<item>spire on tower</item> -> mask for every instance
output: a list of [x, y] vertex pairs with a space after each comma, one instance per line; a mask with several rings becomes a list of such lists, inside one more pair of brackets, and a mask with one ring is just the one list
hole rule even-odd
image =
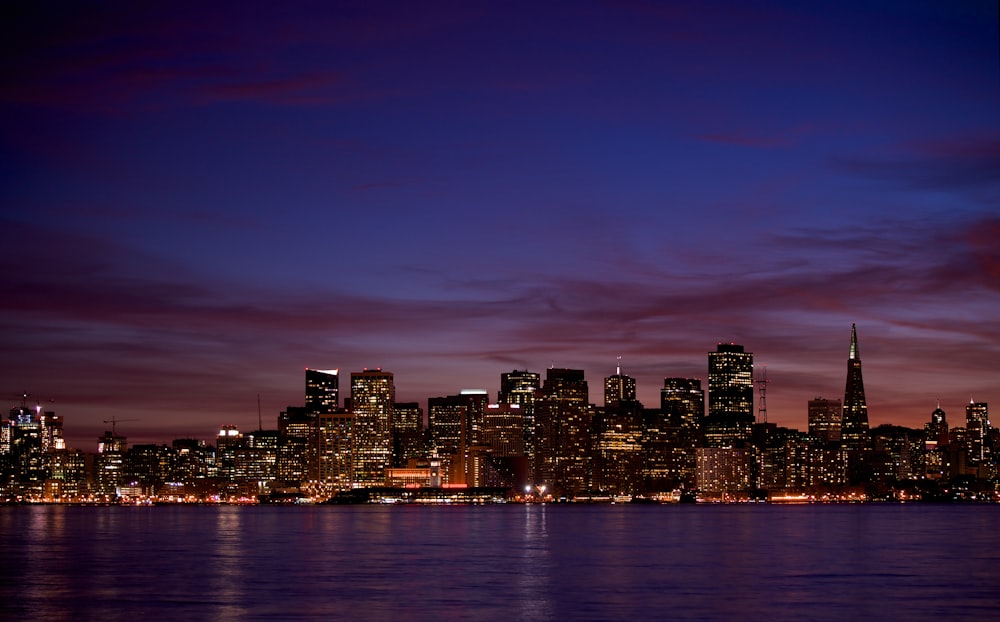
[[621, 375], [621, 362], [622, 356], [618, 354], [617, 359], [616, 375]]
[[852, 333], [849, 359], [854, 360], [860, 360], [860, 356], [858, 348], [856, 326], [853, 322], [852, 325]]

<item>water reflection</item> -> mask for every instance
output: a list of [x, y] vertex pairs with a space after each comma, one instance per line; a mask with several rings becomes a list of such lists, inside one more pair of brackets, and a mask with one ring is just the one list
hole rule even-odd
[[532, 505], [477, 507], [162, 507], [158, 508], [0, 507], [0, 619], [131, 619], [152, 615], [160, 619], [279, 619], [300, 618], [370, 620], [501, 619], [551, 620], [612, 619], [798, 618], [839, 620], [895, 614], [909, 620], [1000, 617], [995, 569], [1000, 560], [994, 537], [1000, 506], [633, 507]]
[[252, 542], [244, 542], [243, 519], [246, 509], [232, 506], [218, 507], [214, 519], [215, 529], [211, 544], [212, 553], [207, 570], [211, 578], [209, 592], [215, 605], [215, 617], [225, 622], [242, 619], [246, 613], [243, 605], [246, 601], [244, 574], [246, 567], [244, 557], [247, 546], [253, 546]]
[[554, 612], [552, 597], [552, 568], [547, 527], [547, 505], [523, 505], [524, 518], [519, 559], [514, 562], [513, 566], [516, 600], [514, 604], [516, 614], [520, 619], [531, 620], [552, 619]]

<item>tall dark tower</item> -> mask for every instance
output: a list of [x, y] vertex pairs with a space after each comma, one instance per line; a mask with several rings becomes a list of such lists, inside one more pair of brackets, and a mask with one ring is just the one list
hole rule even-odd
[[870, 440], [868, 414], [862, 375], [862, 367], [857, 338], [856, 327], [852, 322], [852, 333], [848, 363], [841, 432], [842, 447], [855, 450], [866, 449], [870, 447]]
[[323, 370], [312, 369], [306, 368], [305, 373], [305, 408], [307, 413], [311, 415], [317, 415], [321, 413], [335, 413], [339, 407], [339, 369]]
[[719, 343], [716, 352], [708, 352], [708, 382], [709, 406], [704, 428], [706, 447], [739, 447], [750, 439], [754, 420], [754, 397], [753, 354], [745, 351], [742, 345]]

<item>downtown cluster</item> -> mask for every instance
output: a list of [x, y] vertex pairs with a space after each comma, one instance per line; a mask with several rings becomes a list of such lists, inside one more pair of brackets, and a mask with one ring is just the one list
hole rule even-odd
[[339, 370], [305, 370], [305, 406], [291, 406], [279, 414], [277, 429], [242, 430], [222, 425], [213, 445], [201, 440], [177, 439], [170, 445], [131, 445], [113, 429], [100, 438], [96, 455], [65, 447], [62, 417], [20, 404], [0, 426], [0, 502], [137, 503], [350, 503], [369, 502], [736, 501], [804, 502], [881, 500], [998, 501], [1000, 433], [990, 425], [987, 404], [972, 402], [966, 407], [964, 426], [950, 427], [939, 405], [921, 430], [888, 425], [869, 428], [856, 329], [852, 328], [844, 400], [818, 398], [808, 401], [808, 432], [766, 423], [765, 380], [754, 376], [753, 355], [737, 344], [720, 344], [708, 356], [707, 397], [699, 379], [665, 377], [659, 408], [647, 408], [636, 399], [636, 380], [620, 372], [603, 379], [604, 407], [593, 405], [583, 370], [550, 367], [544, 375], [520, 369], [502, 373], [495, 403], [485, 390], [466, 390], [454, 395], [428, 398], [426, 413], [419, 403], [396, 403], [393, 374], [379, 369], [350, 373], [350, 396], [341, 400]]

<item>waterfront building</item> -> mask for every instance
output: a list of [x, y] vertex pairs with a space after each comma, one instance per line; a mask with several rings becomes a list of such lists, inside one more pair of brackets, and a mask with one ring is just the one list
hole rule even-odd
[[393, 448], [393, 466], [398, 467], [403, 467], [407, 465], [409, 460], [427, 457], [427, 436], [424, 427], [424, 412], [418, 402], [394, 403], [392, 426]]
[[353, 487], [353, 444], [354, 414], [349, 412], [341, 411], [334, 413], [321, 413], [318, 417], [318, 462], [319, 466], [318, 477], [321, 486], [330, 491], [346, 490]]
[[715, 352], [708, 353], [708, 415], [704, 424], [705, 444], [711, 447], [741, 447], [750, 440], [754, 421], [754, 395], [753, 354], [745, 351], [742, 345], [719, 343]]
[[263, 494], [268, 483], [277, 480], [277, 467], [280, 442], [280, 432], [276, 430], [258, 430], [244, 434], [246, 444], [234, 450], [233, 472], [232, 481], [239, 483], [253, 483], [257, 485], [256, 494]]
[[65, 448], [55, 449], [46, 454], [46, 467], [48, 478], [45, 483], [45, 499], [55, 501], [78, 498], [88, 492], [86, 455], [82, 450]]
[[318, 418], [321, 413], [312, 411], [309, 407], [290, 406], [279, 413], [278, 422], [279, 443], [278, 448], [277, 478], [287, 483], [313, 481], [318, 481], [318, 447], [319, 439]]
[[528, 459], [529, 469], [529, 479], [534, 479], [531, 471], [534, 465], [535, 441], [535, 424], [534, 403], [536, 391], [540, 388], [540, 373], [523, 370], [515, 370], [501, 374], [501, 387], [496, 401], [500, 404], [515, 404], [519, 406], [523, 420], [524, 452]]
[[95, 458], [94, 483], [96, 491], [103, 494], [116, 494], [117, 490], [125, 483], [126, 476], [125, 467], [125, 454], [127, 450], [127, 438], [119, 435], [112, 431], [106, 431], [103, 436], [98, 438], [98, 452]]
[[754, 485], [754, 476], [756, 453], [756, 448], [750, 446], [745, 448], [719, 447], [698, 448], [696, 452], [697, 467], [696, 474], [697, 488], [705, 495], [711, 497], [746, 495]]
[[123, 483], [131, 488], [138, 489], [148, 495], [156, 494], [170, 477], [176, 459], [176, 455], [173, 449], [167, 445], [147, 444], [137, 444], [130, 447], [125, 453]]
[[392, 373], [378, 369], [372, 370], [366, 369], [361, 372], [351, 372], [351, 409], [354, 413], [353, 442], [353, 469], [354, 487], [380, 486], [384, 485], [387, 468], [391, 467], [392, 449], [392, 412], [395, 401], [395, 391]]
[[216, 457], [215, 466], [217, 475], [224, 480], [232, 480], [234, 472], [235, 450], [244, 446], [244, 438], [237, 426], [231, 425], [222, 425], [216, 439]]
[[583, 370], [560, 368], [548, 368], [544, 385], [536, 392], [535, 405], [535, 423], [536, 429], [533, 485], [546, 485], [550, 491], [570, 495], [585, 491], [590, 487], [590, 435], [593, 411], [588, 401], [589, 391]]
[[169, 478], [171, 482], [183, 484], [187, 486], [196, 482], [204, 484], [207, 479], [213, 476], [215, 457], [215, 450], [203, 440], [188, 438], [174, 440], [171, 445], [176, 455], [173, 471]]
[[660, 409], [643, 409], [642, 440], [643, 489], [648, 492], [659, 492], [670, 491], [680, 487], [691, 488], [695, 486], [696, 457], [695, 450], [703, 444], [702, 425], [705, 415], [705, 394], [699, 379], [667, 377], [660, 391]]

